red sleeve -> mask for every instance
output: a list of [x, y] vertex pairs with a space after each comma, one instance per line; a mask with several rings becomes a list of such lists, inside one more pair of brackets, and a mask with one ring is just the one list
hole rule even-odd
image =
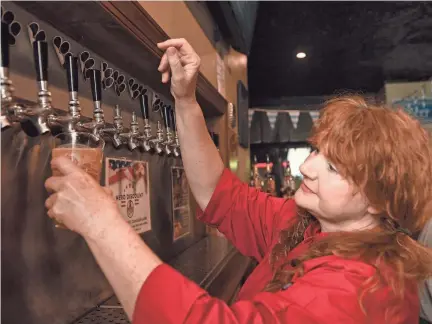
[[133, 318], [133, 324], [145, 324], [149, 323], [166, 324], [186, 323], [191, 324], [213, 323], [220, 324], [279, 323], [288, 323], [284, 318], [288, 315], [292, 316], [290, 323], [317, 324], [302, 308], [296, 305], [292, 305], [289, 310], [285, 310], [281, 305], [287, 305], [282, 299], [282, 304], [275, 299], [276, 294], [268, 293], [261, 293], [261, 298], [254, 302], [246, 301], [238, 302], [231, 307], [219, 299], [210, 297], [206, 292], [193, 282], [189, 280], [168, 265], [162, 264], [153, 271], [144, 283], [136, 302]]
[[[393, 302], [385, 288], [384, 294], [374, 295], [372, 308], [366, 307], [368, 316], [367, 320], [360, 307], [358, 297], [359, 289], [367, 278], [362, 274], [344, 270], [344, 261], [340, 267], [316, 268], [298, 279], [286, 290], [275, 293], [263, 292], [259, 293], [251, 300], [237, 302], [230, 307], [222, 301], [209, 295], [197, 285], [183, 276], [168, 265], [162, 264], [153, 271], [143, 285], [136, 303], [133, 318], [133, 324], [155, 323], [160, 324], [174, 324], [178, 323], [197, 324], [210, 323], [223, 324], [275, 323], [284, 324], [327, 324], [342, 323], [346, 324], [365, 323], [385, 323], [386, 308]], [[418, 317], [419, 309], [402, 301], [397, 315], [391, 318], [390, 323], [414, 323], [410, 321], [398, 321], [402, 318], [410, 320]]]
[[229, 170], [225, 169], [221, 177], [209, 203], [204, 212], [199, 209], [197, 218], [210, 225], [216, 226], [235, 246], [244, 255], [253, 257], [260, 261], [274, 242], [280, 229], [286, 227], [289, 220], [294, 218], [296, 214], [296, 210], [294, 201], [281, 198], [276, 198], [250, 187], [241, 181]]

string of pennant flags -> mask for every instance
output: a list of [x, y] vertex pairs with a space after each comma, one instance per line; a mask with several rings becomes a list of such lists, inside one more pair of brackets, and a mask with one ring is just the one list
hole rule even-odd
[[[270, 124], [270, 126], [273, 130], [275, 127], [276, 121], [279, 114], [289, 114], [292, 124], [295, 130], [297, 128], [300, 114], [302, 111], [304, 114], [304, 111], [297, 110], [277, 111], [273, 111], [257, 109], [250, 109], [248, 112], [248, 118], [249, 128], [251, 127], [253, 116], [256, 111], [260, 111], [266, 114]], [[314, 124], [315, 124], [319, 117], [319, 111], [308, 111], [308, 112]]]

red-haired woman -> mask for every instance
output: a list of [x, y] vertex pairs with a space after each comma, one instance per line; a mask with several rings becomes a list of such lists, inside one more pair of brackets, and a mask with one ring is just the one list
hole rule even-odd
[[411, 236], [419, 232], [432, 214], [425, 209], [432, 196], [432, 159], [431, 144], [427, 134], [418, 123], [403, 112], [369, 105], [360, 97], [343, 97], [326, 103], [310, 141], [316, 148], [301, 167], [304, 180], [293, 201], [274, 198], [249, 187], [226, 169], [208, 133], [201, 109], [195, 99], [196, 81], [201, 59], [184, 39], [172, 39], [158, 45], [164, 52], [159, 68], [164, 83], [171, 81], [171, 92], [175, 99], [178, 129], [184, 166], [191, 189], [200, 207], [199, 218], [205, 222], [217, 226], [243, 254], [254, 257], [260, 262], [243, 287], [235, 304], [229, 305], [208, 295], [205, 291], [160, 260], [121, 218], [113, 200], [95, 181], [65, 159], [53, 160], [53, 167], [58, 168], [65, 176], [47, 179], [46, 188], [55, 192], [46, 202], [48, 213], [85, 238], [122, 304], [134, 323], [300, 323], [400, 323], [413, 324], [419, 321], [418, 284], [432, 275], [432, 257], [429, 249], [417, 243]]

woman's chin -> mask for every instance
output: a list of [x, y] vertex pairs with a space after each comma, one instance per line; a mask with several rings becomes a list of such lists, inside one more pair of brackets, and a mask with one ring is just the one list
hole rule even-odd
[[302, 208], [307, 208], [307, 206], [305, 206], [306, 201], [305, 200], [306, 197], [305, 196], [302, 192], [301, 190], [297, 190], [294, 196], [294, 200], [297, 206], [301, 207]]

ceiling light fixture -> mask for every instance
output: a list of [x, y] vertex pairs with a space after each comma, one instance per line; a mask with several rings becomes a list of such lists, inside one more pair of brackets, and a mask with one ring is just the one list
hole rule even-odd
[[302, 59], [306, 57], [306, 53], [302, 52], [300, 52], [296, 54], [296, 56], [298, 59]]

